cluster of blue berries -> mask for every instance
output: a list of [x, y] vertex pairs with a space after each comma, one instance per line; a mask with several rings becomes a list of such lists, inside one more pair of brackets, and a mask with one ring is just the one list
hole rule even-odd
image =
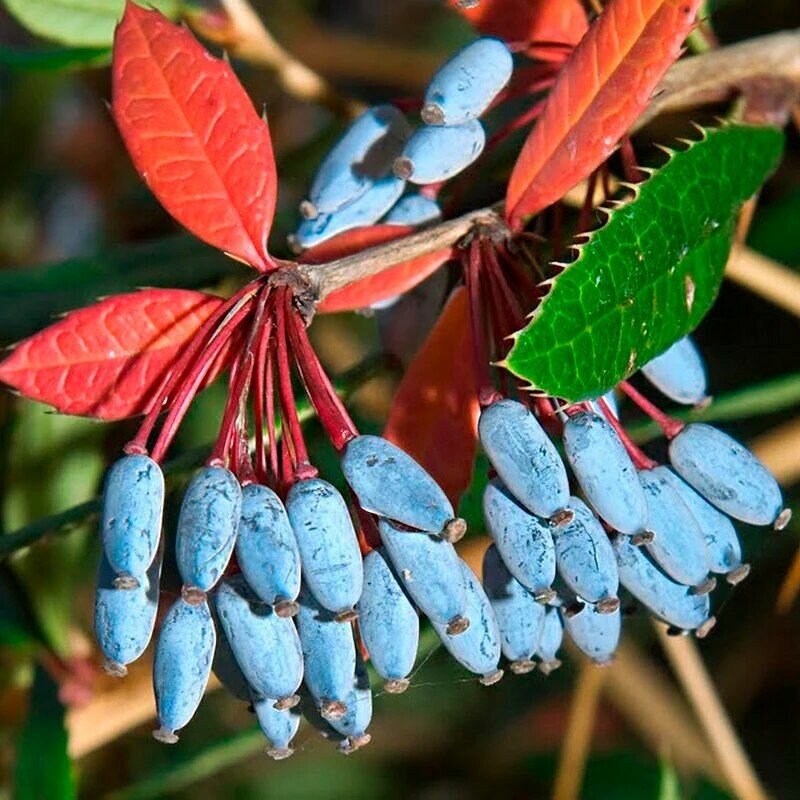
[[355, 121], [323, 161], [314, 179], [308, 197], [299, 207], [304, 220], [291, 238], [291, 245], [298, 249], [310, 248], [348, 230], [382, 221], [387, 224], [422, 225], [438, 219], [441, 212], [435, 199], [416, 191], [403, 196], [407, 184], [430, 185], [446, 181], [464, 170], [478, 158], [485, 144], [485, 131], [479, 119], [510, 79], [513, 69], [513, 59], [506, 45], [498, 39], [485, 37], [476, 40], [454, 55], [434, 76], [427, 90], [421, 113], [423, 124], [414, 131], [401, 111], [393, 105], [381, 105], [370, 108]]

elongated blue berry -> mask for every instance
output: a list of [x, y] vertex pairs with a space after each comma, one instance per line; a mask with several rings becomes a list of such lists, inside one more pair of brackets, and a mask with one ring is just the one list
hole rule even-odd
[[290, 619], [281, 617], [268, 605], [254, 594], [241, 575], [235, 575], [222, 581], [216, 593], [215, 606], [220, 622], [237, 663], [256, 696], [276, 698], [284, 708], [291, 703], [303, 677], [303, 659], [300, 644], [295, 627]]
[[418, 608], [433, 621], [446, 626], [451, 635], [462, 633], [470, 623], [464, 616], [467, 601], [464, 585], [461, 575], [460, 561], [452, 544], [430, 534], [400, 530], [387, 520], [379, 518], [378, 525], [383, 545], [397, 576]]
[[101, 523], [101, 537], [108, 564], [118, 574], [117, 585], [121, 588], [133, 588], [153, 561], [160, 539], [164, 499], [164, 478], [159, 465], [146, 455], [128, 455], [118, 460], [110, 469], [105, 482]]
[[179, 597], [163, 618], [156, 645], [153, 669], [153, 681], [158, 719], [160, 726], [153, 734], [155, 738], [164, 743], [174, 743], [178, 741], [177, 731], [182, 728], [190, 721], [201, 701], [210, 673], [216, 641], [215, 629], [208, 605], [205, 600], [191, 604]]
[[116, 575], [103, 552], [100, 560], [94, 606], [94, 624], [97, 641], [106, 659], [103, 670], [112, 675], [122, 678], [127, 672], [126, 666], [141, 656], [150, 641], [153, 632], [158, 604], [161, 561], [160, 553], [154, 558], [147, 571], [134, 588], [128, 589], [115, 588]]
[[552, 607], [547, 609], [541, 635], [537, 649], [537, 655], [540, 660], [539, 667], [540, 671], [547, 675], [562, 665], [558, 656], [563, 640], [563, 624], [558, 607]]
[[258, 722], [259, 726], [271, 745], [267, 753], [273, 760], [280, 760], [290, 757], [294, 752], [291, 743], [299, 727], [301, 716], [297, 708], [279, 710], [275, 708], [276, 699], [254, 697], [252, 703]]
[[405, 188], [405, 181], [392, 175], [374, 181], [358, 198], [332, 213], [319, 214], [316, 218], [303, 220], [291, 239], [291, 245], [301, 248], [310, 248], [348, 230], [375, 223], [388, 212], [401, 196]]
[[669, 449], [670, 460], [675, 470], [706, 499], [729, 516], [754, 525], [786, 524], [782, 512], [782, 498], [780, 489], [774, 477], [751, 452], [721, 431], [707, 424], [694, 423], [688, 425], [671, 441]]
[[687, 336], [679, 340], [663, 353], [643, 366], [641, 370], [648, 380], [666, 396], [676, 402], [686, 404], [699, 404], [707, 398], [707, 380], [703, 359], [691, 338]]
[[434, 75], [427, 89], [421, 114], [423, 121], [429, 125], [460, 125], [481, 116], [510, 79], [513, 69], [513, 59], [507, 46], [501, 40], [484, 36], [464, 47], [443, 65]]
[[236, 698], [247, 703], [251, 702], [251, 689], [237, 662], [220, 622], [215, 606], [215, 600], [214, 595], [209, 595], [208, 600], [215, 627], [216, 639], [216, 645], [212, 665], [212, 671], [226, 689]]
[[622, 443], [609, 423], [599, 415], [589, 412], [581, 412], [570, 417], [564, 426], [563, 438], [566, 456], [587, 499], [598, 515], [618, 531], [627, 534], [636, 534], [643, 531], [647, 522], [647, 509], [646, 500], [634, 466]]
[[579, 498], [571, 497], [567, 508], [574, 513], [570, 522], [553, 529], [557, 568], [560, 575], [569, 588], [583, 600], [598, 604], [598, 609], [603, 613], [613, 613], [619, 606], [617, 592], [619, 581], [614, 549], [603, 527], [588, 507]]
[[416, 193], [403, 196], [392, 208], [382, 222], [388, 224], [421, 226], [435, 221], [441, 217], [441, 209], [437, 201]]
[[352, 690], [356, 663], [356, 651], [351, 625], [338, 622], [332, 614], [321, 606], [304, 586], [299, 597], [300, 608], [296, 617], [298, 631], [305, 661], [305, 683], [314, 698], [322, 716], [329, 721], [343, 717], [348, 710], [347, 703]]
[[376, 180], [387, 175], [395, 158], [399, 155], [410, 132], [410, 127], [402, 113], [392, 105], [378, 105], [370, 108], [354, 121], [342, 137], [324, 159], [317, 172], [309, 193], [309, 200], [300, 207], [305, 215], [311, 217], [335, 213], [364, 194]]
[[274, 491], [263, 485], [251, 484], [243, 487], [241, 520], [236, 542], [237, 562], [249, 585], [260, 598], [274, 607], [279, 615], [292, 615], [296, 610], [295, 602], [300, 588], [300, 555], [296, 540], [283, 504]]
[[698, 595], [689, 588], [672, 580], [655, 565], [641, 548], [632, 543], [628, 537], [618, 536], [614, 542], [621, 582], [626, 589], [655, 615], [669, 624], [684, 630], [697, 630], [700, 636], [710, 628], [715, 620], [710, 615], [709, 594]]
[[340, 746], [340, 752], [349, 755], [370, 742], [371, 737], [367, 730], [372, 720], [373, 700], [369, 679], [366, 666], [357, 651], [356, 666], [351, 690], [346, 702], [347, 710], [341, 718], [332, 718], [328, 721], [332, 728], [345, 737]]
[[234, 474], [222, 467], [206, 467], [198, 472], [188, 485], [181, 506], [177, 529], [176, 554], [179, 571], [186, 587], [207, 591], [214, 586], [224, 572], [234, 547], [241, 514], [241, 488]]
[[501, 653], [501, 640], [499, 627], [487, 595], [482, 586], [465, 562], [460, 561], [461, 579], [465, 589], [466, 600], [465, 615], [470, 624], [466, 631], [457, 636], [449, 635], [446, 625], [432, 621], [433, 626], [442, 642], [451, 655], [468, 670], [481, 676], [481, 682], [485, 685], [491, 685], [502, 678], [503, 672], [498, 666]]
[[416, 184], [428, 184], [446, 180], [456, 175], [465, 169], [479, 157], [485, 145], [485, 131], [479, 120], [473, 120], [462, 125], [450, 127], [429, 127], [425, 126], [418, 128], [406, 143], [401, 156], [395, 160], [393, 167], [394, 174], [398, 177]]
[[502, 653], [509, 660], [511, 670], [516, 674], [523, 674], [535, 668], [534, 658], [544, 624], [545, 608], [542, 604], [536, 601], [532, 594], [513, 577], [503, 561], [496, 547], [493, 543], [485, 552], [483, 562], [483, 584], [498, 623]]
[[419, 639], [419, 618], [416, 610], [389, 564], [382, 549], [372, 551], [364, 558], [364, 587], [358, 606], [360, 631], [372, 664], [378, 674], [386, 681], [384, 689], [392, 694], [404, 691], [408, 685], [408, 676], [414, 667]]
[[602, 613], [594, 605], [589, 603], [578, 613], [573, 615], [562, 612], [563, 623], [567, 633], [579, 649], [592, 660], [600, 664], [607, 664], [612, 660], [619, 642], [621, 630], [621, 614], [618, 606], [612, 613]]
[[709, 567], [712, 572], [724, 574], [728, 582], [735, 585], [748, 576], [750, 567], [742, 562], [742, 551], [737, 533], [730, 519], [709, 503], [685, 482], [671, 471], [665, 471], [666, 475], [689, 509], [702, 532], [705, 540]]
[[569, 499], [569, 485], [566, 470], [557, 450], [532, 413], [521, 403], [511, 400], [501, 400], [484, 409], [479, 419], [479, 435], [481, 444], [497, 474], [516, 499], [532, 513], [540, 517], [550, 518], [560, 514], [564, 509]]
[[363, 579], [362, 559], [355, 531], [344, 499], [333, 485], [321, 479], [316, 478], [297, 482], [288, 493], [286, 504], [287, 513], [296, 538], [302, 561], [303, 579], [309, 590], [320, 604], [343, 620], [352, 618], [362, 591]]
[[451, 542], [461, 538], [466, 529], [464, 520], [454, 518], [453, 508], [447, 497], [430, 475], [412, 458], [402, 450], [382, 437], [370, 435], [360, 435], [348, 442], [341, 460], [342, 471], [348, 483], [356, 494], [363, 509], [377, 515], [416, 529], [441, 536]]
[[547, 602], [552, 596], [551, 586], [556, 573], [556, 559], [551, 527], [546, 520], [537, 517], [521, 506], [498, 479], [492, 479], [484, 490], [483, 501], [483, 511], [487, 528], [502, 558], [512, 575], [541, 602]]

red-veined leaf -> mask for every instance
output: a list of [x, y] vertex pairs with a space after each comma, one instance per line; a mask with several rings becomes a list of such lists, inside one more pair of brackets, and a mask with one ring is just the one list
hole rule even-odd
[[466, 289], [459, 287], [452, 295], [432, 331], [406, 372], [396, 393], [384, 432], [385, 437], [402, 448], [427, 469], [457, 508], [460, 497], [470, 484], [477, 446], [477, 423], [479, 411]]
[[259, 117], [228, 63], [211, 56], [186, 29], [170, 22], [157, 11], [149, 11], [129, 2], [115, 36], [113, 60], [113, 114], [135, 166], [169, 214], [200, 238], [260, 270], [268, 268], [267, 239], [274, 213], [277, 187], [275, 165], [268, 125]]
[[561, 43], [572, 46], [577, 44], [588, 28], [588, 20], [580, 0], [484, 0], [470, 8], [461, 7], [457, 0], [449, 0], [451, 6], [469, 20], [476, 29], [485, 34], [499, 37], [511, 42], [533, 42], [526, 52], [533, 57], [545, 61], [559, 61], [564, 59], [564, 50], [543, 45], [538, 47], [535, 42], [548, 43]]
[[578, 45], [561, 71], [536, 124], [524, 145], [510, 178], [506, 199], [506, 215], [513, 227], [519, 227], [526, 216], [536, 213], [557, 200], [605, 160], [650, 100], [654, 90], [668, 68], [680, 56], [682, 43], [691, 28], [700, 0], [611, 0]]
[[[446, 248], [395, 265], [333, 292], [323, 299], [317, 308], [319, 312], [333, 313], [361, 309], [408, 291], [420, 283], [451, 258], [452, 248]], [[379, 224], [346, 231], [303, 253], [302, 261], [306, 263], [322, 263], [343, 257], [376, 246], [412, 233], [415, 229], [410, 226], [384, 225]]]
[[[70, 313], [54, 324], [20, 343], [0, 365], [0, 379], [30, 398], [50, 404], [60, 412], [112, 420], [144, 413], [180, 352], [204, 322], [223, 302], [220, 298], [199, 292], [185, 290], [152, 289], [105, 298], [96, 304]], [[217, 374], [223, 362], [218, 359], [216, 366]]]

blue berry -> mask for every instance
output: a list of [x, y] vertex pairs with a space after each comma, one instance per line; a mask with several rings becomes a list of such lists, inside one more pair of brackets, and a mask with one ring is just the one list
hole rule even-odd
[[395, 160], [393, 167], [396, 177], [418, 184], [430, 184], [450, 179], [465, 169], [479, 157], [485, 145], [485, 131], [479, 120], [473, 120], [462, 125], [450, 127], [429, 127], [425, 126], [418, 128], [406, 143], [401, 156]]
[[322, 606], [344, 620], [352, 618], [363, 587], [363, 572], [361, 555], [352, 521], [345, 500], [333, 485], [319, 478], [297, 482], [289, 491], [286, 502], [286, 510], [295, 535], [302, 562], [303, 579], [308, 589]]
[[544, 625], [545, 607], [535, 599], [531, 593], [510, 574], [496, 547], [493, 543], [485, 552], [483, 562], [483, 584], [498, 623], [502, 652], [509, 661], [511, 670], [516, 674], [528, 672], [535, 667], [534, 658]]
[[691, 338], [687, 336], [677, 341], [667, 350], [640, 369], [648, 380], [666, 396], [676, 402], [684, 404], [699, 404], [707, 398], [707, 380], [703, 359]]
[[255, 696], [276, 698], [282, 707], [288, 707], [302, 681], [303, 673], [303, 659], [300, 644], [295, 627], [291, 620], [277, 615], [273, 609], [257, 597], [247, 585], [242, 575], [235, 575], [222, 581], [216, 592], [215, 605], [220, 624], [237, 663]]
[[386, 554], [390, 560], [397, 576], [418, 608], [433, 621], [446, 626], [451, 634], [457, 634], [465, 630], [469, 622], [464, 616], [467, 601], [463, 581], [461, 577], [460, 561], [452, 544], [429, 534], [400, 530], [387, 520], [379, 518], [378, 526]]
[[215, 606], [215, 600], [213, 595], [208, 595], [209, 606], [215, 626], [216, 640], [216, 646], [212, 663], [212, 671], [226, 689], [236, 698], [247, 703], [251, 703], [251, 689], [237, 662], [220, 622]]
[[275, 700], [271, 698], [262, 698], [254, 697], [252, 701], [253, 708], [257, 718], [259, 726], [271, 745], [267, 753], [273, 760], [280, 760], [290, 757], [294, 752], [291, 746], [292, 741], [298, 730], [301, 718], [300, 714], [295, 708], [283, 710], [275, 709]]
[[637, 534], [644, 530], [647, 522], [647, 509], [646, 500], [634, 466], [622, 443], [609, 423], [603, 418], [591, 412], [581, 412], [570, 417], [564, 426], [563, 438], [566, 456], [589, 503], [599, 516], [620, 532], [627, 534]]
[[240, 519], [242, 495], [240, 486], [233, 473], [222, 467], [206, 467], [196, 474], [187, 487], [180, 510], [176, 540], [176, 553], [178, 568], [186, 587], [207, 591], [215, 585], [226, 568], [233, 550]]
[[556, 571], [556, 559], [551, 527], [546, 520], [536, 517], [520, 505], [498, 479], [492, 479], [484, 490], [483, 501], [483, 511], [487, 528], [502, 558], [512, 575], [541, 602], [547, 602], [552, 595], [551, 587]]
[[543, 626], [536, 653], [540, 660], [539, 667], [540, 671], [547, 675], [562, 665], [558, 656], [563, 640], [563, 625], [559, 608], [552, 607], [547, 609]]
[[461, 579], [465, 589], [466, 600], [465, 615], [470, 622], [468, 629], [459, 635], [453, 636], [448, 633], [447, 626], [433, 621], [433, 626], [445, 647], [460, 664], [470, 671], [481, 676], [481, 682], [485, 685], [491, 685], [502, 678], [503, 672], [498, 666], [501, 653], [500, 631], [490, 603], [483, 588], [466, 563], [460, 560]]
[[154, 559], [160, 538], [164, 500], [164, 478], [159, 465], [146, 455], [128, 455], [118, 460], [110, 469], [105, 482], [101, 523], [101, 533], [103, 546], [109, 565], [118, 574], [117, 585], [121, 588], [132, 588], [144, 574]]
[[669, 452], [671, 462], [675, 470], [706, 499], [729, 516], [754, 525], [785, 524], [781, 511], [783, 502], [780, 489], [774, 477], [760, 461], [747, 449], [718, 429], [702, 423], [694, 423], [686, 426], [670, 443]]
[[464, 47], [444, 64], [433, 77], [427, 89], [421, 114], [423, 121], [429, 125], [460, 125], [481, 116], [510, 79], [513, 71], [513, 60], [509, 49], [501, 40], [484, 36]]
[[357, 653], [356, 666], [351, 690], [346, 701], [347, 710], [341, 718], [330, 718], [329, 725], [343, 737], [339, 747], [341, 752], [349, 755], [369, 743], [372, 737], [366, 732], [372, 720], [373, 700], [366, 665]]
[[387, 224], [421, 226], [438, 220], [441, 216], [441, 209], [437, 201], [420, 194], [415, 193], [403, 196], [392, 208], [382, 221]]
[[579, 649], [592, 660], [600, 664], [607, 664], [612, 660], [619, 642], [621, 630], [621, 614], [618, 606], [612, 613], [605, 613], [598, 610], [594, 604], [587, 604], [578, 614], [570, 614], [562, 612], [563, 623], [567, 633]]
[[358, 606], [360, 631], [372, 664], [376, 671], [386, 682], [384, 688], [391, 693], [398, 693], [407, 689], [409, 676], [415, 662], [419, 638], [419, 618], [416, 610], [390, 566], [383, 550], [373, 550], [364, 558], [364, 587]]
[[569, 500], [569, 485], [566, 470], [557, 450], [532, 413], [521, 403], [511, 400], [504, 400], [494, 403], [482, 411], [479, 422], [479, 435], [481, 444], [497, 474], [516, 499], [532, 513], [540, 517], [549, 518], [561, 513]]
[[215, 629], [208, 605], [205, 600], [191, 603], [179, 597], [163, 619], [156, 645], [153, 669], [153, 680], [158, 719], [160, 726], [153, 734], [159, 741], [170, 744], [179, 741], [175, 732], [184, 727], [192, 718], [200, 703], [209, 678], [216, 640]]
[[279, 497], [268, 487], [251, 483], [243, 488], [241, 520], [236, 542], [237, 561], [249, 585], [260, 598], [274, 607], [280, 615], [292, 615], [296, 610], [295, 601], [299, 592], [301, 568], [299, 549], [285, 509]]

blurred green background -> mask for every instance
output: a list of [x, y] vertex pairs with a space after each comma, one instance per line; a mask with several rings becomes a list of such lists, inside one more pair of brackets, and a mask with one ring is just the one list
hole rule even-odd
[[[583, 721], [590, 725], [589, 755], [579, 797], [594, 800], [733, 797], [725, 771], [645, 615], [629, 618], [619, 659], [599, 676], [570, 655], [553, 676], [508, 677], [491, 690], [481, 686], [431, 643], [406, 695], [376, 697], [372, 745], [348, 759], [303, 727], [294, 759], [272, 764], [248, 710], [219, 690], [211, 693], [175, 748], [166, 748], [151, 739], [149, 664], [136, 665], [124, 683], [101, 676], [91, 634], [91, 601], [98, 550], [94, 514], [104, 471], [134, 430], [132, 421], [109, 425], [51, 414], [42, 406], [2, 393], [0, 397], [0, 476], [2, 491], [0, 586], [0, 798], [265, 798], [418, 798], [422, 800], [549, 797], [566, 741]], [[244, 279], [243, 269], [179, 231], [136, 176], [104, 104], [110, 92], [105, 48], [77, 49], [32, 37], [6, 12], [0, 3], [0, 345], [6, 346], [44, 326], [53, 316], [104, 295], [143, 286], [186, 286], [228, 292]], [[800, 517], [782, 534], [742, 530], [752, 576], [717, 607], [718, 626], [698, 648], [759, 778], [772, 798], [800, 798], [800, 605], [789, 601], [800, 575], [786, 583], [799, 543]], [[340, 1], [262, 0], [253, 4], [277, 40], [330, 81], [341, 94], [367, 102], [418, 94], [442, 59], [473, 32], [438, 0]], [[708, 413], [735, 435], [768, 449], [796, 509], [800, 474], [800, 319], [728, 282], [717, 305], [697, 333], [719, 401]], [[378, 354], [387, 351], [407, 362], [432, 322], [444, 292], [445, 275], [428, 282], [389, 314], [319, 318], [312, 332], [324, 361], [349, 391], [358, 423], [366, 430], [380, 431], [398, 375]], [[331, 110], [289, 96], [264, 67], [236, 60], [234, 66], [256, 104], [267, 111], [279, 165], [280, 193], [271, 252], [286, 255], [285, 239], [315, 166], [345, 122]], [[785, 164], [765, 189], [750, 237], [750, 245], [794, 271], [800, 270], [800, 137], [790, 128]], [[216, 434], [226, 387], [211, 386], [193, 407], [170, 456], [168, 518], [174, 518], [176, 495]], [[723, 43], [800, 25], [797, 0], [727, 0], [711, 7], [713, 27]], [[466, 207], [498, 199], [517, 138], [492, 161]], [[307, 425], [312, 451], [326, 478], [340, 480], [334, 456], [313, 422]], [[642, 139], [665, 141], [687, 132], [688, 115], [651, 124]], [[475, 486], [462, 503], [476, 543], [482, 531]], [[167, 597], [179, 588], [174, 565], [167, 563], [163, 585]], [[715, 106], [691, 117], [706, 122], [726, 109]], [[372, 369], [347, 373], [368, 358]]]

